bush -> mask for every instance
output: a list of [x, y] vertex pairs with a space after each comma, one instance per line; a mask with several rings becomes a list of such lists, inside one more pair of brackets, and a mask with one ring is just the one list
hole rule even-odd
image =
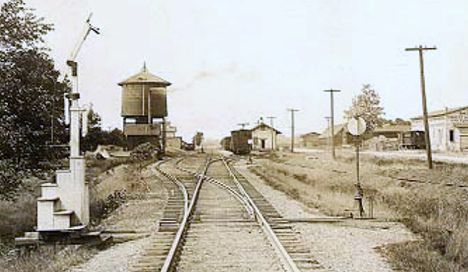
[[100, 199], [96, 198], [95, 194], [91, 192], [90, 205], [90, 217], [93, 225], [99, 224], [102, 220], [106, 218], [114, 211], [127, 201], [127, 197], [126, 190], [122, 189], [123, 190], [116, 190], [105, 199]]
[[437, 272], [445, 271], [460, 272], [464, 271], [463, 268], [458, 265], [443, 258], [438, 252], [433, 250], [430, 245], [423, 241], [418, 241], [414, 242], [411, 242], [400, 244], [389, 245], [386, 252], [392, 257], [393, 265], [397, 270], [406, 271], [414, 271]]
[[7, 160], [0, 160], [0, 200], [13, 200], [15, 197], [22, 182], [22, 178], [24, 178], [24, 173], [17, 164], [11, 161]]
[[132, 161], [136, 162], [140, 162], [153, 159], [158, 157], [160, 153], [160, 151], [158, 147], [153, 144], [149, 143], [143, 143], [133, 149], [130, 155]]
[[29, 193], [23, 193], [17, 197], [16, 202], [2, 201], [0, 203], [0, 242], [10, 240], [22, 233], [26, 231], [32, 231], [34, 226], [36, 225], [36, 198], [33, 194]]

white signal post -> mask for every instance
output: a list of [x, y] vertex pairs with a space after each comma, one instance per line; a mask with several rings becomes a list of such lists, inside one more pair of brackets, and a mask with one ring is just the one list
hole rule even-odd
[[356, 143], [355, 141], [356, 149], [356, 176], [357, 180], [356, 187], [357, 191], [355, 197], [355, 201], [357, 201], [359, 209], [360, 217], [362, 217], [364, 213], [363, 204], [362, 205], [363, 191], [360, 182], [360, 163], [359, 154], [360, 136], [365, 132], [367, 127], [364, 119], [360, 117], [350, 119], [347, 126], [348, 130], [352, 135], [356, 136]]
[[[98, 29], [90, 24], [91, 14], [86, 22], [86, 25], [83, 33], [71, 54], [67, 64], [70, 69], [69, 74], [71, 77], [72, 85], [71, 92], [65, 97], [71, 101], [68, 115], [70, 118], [70, 145], [69, 169], [61, 170], [57, 170], [55, 174], [56, 176], [54, 183], [45, 183], [41, 185], [41, 196], [38, 200], [37, 211], [37, 226], [36, 230], [46, 236], [51, 233], [59, 233], [63, 234], [78, 231], [86, 230], [89, 223], [89, 194], [88, 185], [85, 179], [85, 159], [80, 153], [80, 127], [84, 136], [87, 131], [87, 111], [79, 106], [78, 77], [78, 65], [76, 61], [79, 51], [90, 32], [99, 33]], [[64, 110], [67, 116], [67, 109]]]
[[78, 86], [78, 63], [75, 61], [78, 55], [84, 42], [91, 32], [98, 34], [100, 34], [99, 29], [93, 26], [90, 22], [92, 16], [92, 12], [86, 21], [85, 26], [83, 33], [73, 51], [71, 52], [70, 57], [66, 62], [69, 67], [69, 74], [72, 78], [72, 88], [71, 92], [67, 98], [71, 100], [70, 107], [70, 113], [71, 117], [70, 128], [70, 157], [76, 157], [80, 155], [80, 122], [81, 116], [84, 110], [80, 108], [78, 100], [80, 98]]

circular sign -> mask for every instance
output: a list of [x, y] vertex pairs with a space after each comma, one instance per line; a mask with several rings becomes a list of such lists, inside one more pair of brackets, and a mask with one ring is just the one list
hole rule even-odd
[[366, 123], [364, 119], [360, 117], [356, 118], [354, 118], [350, 119], [347, 125], [347, 126], [349, 133], [355, 136], [358, 136], [363, 134], [366, 130]]

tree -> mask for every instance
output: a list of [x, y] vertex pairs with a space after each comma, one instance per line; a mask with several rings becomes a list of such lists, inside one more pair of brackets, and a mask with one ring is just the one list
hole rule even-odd
[[48, 54], [48, 50], [44, 45], [43, 36], [53, 29], [52, 25], [44, 23], [42, 18], [38, 18], [33, 14], [33, 10], [26, 7], [22, 0], [11, 0], [1, 5], [0, 10], [0, 149], [0, 199], [11, 199], [21, 183], [23, 173], [30, 169], [40, 168], [40, 162], [52, 159], [55, 153], [49, 146], [53, 135], [54, 143], [61, 143], [66, 142], [63, 108], [63, 96], [69, 89], [67, 82], [58, 80], [60, 73], [55, 69], [53, 61]]
[[399, 118], [394, 119], [396, 120], [386, 119], [382, 119], [383, 124], [386, 125], [405, 125], [410, 126], [411, 124], [411, 122], [410, 121]]
[[0, 200], [13, 200], [21, 184], [21, 180], [24, 176], [24, 172], [21, 166], [15, 163], [10, 160], [0, 160]]
[[347, 119], [358, 117], [362, 118], [366, 121], [367, 127], [367, 131], [373, 131], [375, 127], [376, 127], [382, 124], [382, 117], [384, 114], [383, 109], [380, 105], [380, 97], [376, 91], [370, 87], [372, 85], [364, 84], [360, 94], [353, 98], [352, 104], [350, 108], [344, 112], [346, 120]]
[[27, 168], [36, 168], [40, 162], [53, 158], [53, 151], [49, 146], [53, 137], [55, 143], [66, 142], [63, 108], [63, 98], [69, 87], [66, 81], [59, 81], [60, 72], [55, 69], [53, 61], [48, 54], [48, 50], [44, 45], [43, 36], [52, 30], [52, 25], [44, 23], [42, 18], [38, 18], [32, 13], [32, 9], [27, 8], [22, 0], [10, 0], [2, 5], [0, 11], [0, 64], [0, 160], [8, 159]]
[[81, 145], [81, 151], [94, 151], [98, 145], [113, 145], [124, 146], [125, 144], [124, 136], [122, 131], [116, 128], [110, 131], [103, 130], [101, 126], [101, 118], [98, 113], [91, 109], [88, 113], [88, 131], [87, 135], [83, 139]]

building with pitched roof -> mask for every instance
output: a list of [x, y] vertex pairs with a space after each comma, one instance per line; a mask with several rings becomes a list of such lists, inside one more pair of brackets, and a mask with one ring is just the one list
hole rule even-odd
[[[468, 106], [464, 106], [465, 107], [449, 108], [428, 113], [429, 125], [429, 133], [431, 141], [432, 150], [445, 151], [468, 151]], [[423, 116], [418, 116], [411, 119], [411, 131], [424, 131]]]
[[301, 142], [301, 147], [307, 148], [311, 148], [316, 147], [322, 144], [323, 140], [322, 142], [319, 138], [320, 137], [320, 133], [314, 132], [310, 132], [300, 136]]
[[411, 131], [411, 125], [399, 125], [387, 124], [376, 128], [372, 131], [372, 135], [375, 137], [383, 136], [386, 138], [392, 138], [399, 139], [401, 138], [403, 133]]
[[331, 143], [331, 139], [333, 139], [335, 146], [340, 146], [350, 144], [353, 142], [352, 137], [349, 133], [347, 129], [347, 123], [342, 123], [344, 124], [339, 124], [334, 126], [334, 133], [333, 138], [332, 135], [331, 128], [329, 128], [325, 129], [319, 137], [320, 140], [324, 142], [324, 144], [330, 145]]
[[252, 150], [262, 151], [273, 150], [277, 150], [277, 135], [282, 133], [281, 132], [262, 122], [261, 123], [252, 129], [251, 128], [252, 138]]

